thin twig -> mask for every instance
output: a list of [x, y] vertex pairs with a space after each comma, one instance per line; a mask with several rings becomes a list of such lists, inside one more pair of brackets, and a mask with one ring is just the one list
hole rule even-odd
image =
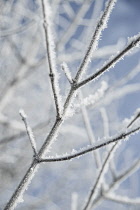
[[76, 76], [75, 80], [76, 79], [78, 82], [80, 78], [83, 73], [87, 68], [94, 51], [95, 51], [98, 45], [98, 42], [100, 38], [102, 32], [105, 28], [107, 25], [107, 23], [113, 8], [116, 2], [116, 0], [109, 0], [106, 5], [106, 7], [98, 23], [97, 24], [95, 31], [92, 37], [89, 45], [82, 62], [76, 75]]
[[32, 150], [33, 148], [34, 156], [36, 157], [37, 156], [37, 152], [35, 139], [31, 128], [30, 127], [27, 122], [27, 117], [24, 111], [25, 110], [20, 110], [19, 113], [20, 114], [23, 121], [25, 125], [28, 136], [31, 144]]
[[124, 204], [135, 205], [140, 205], [140, 198], [131, 198], [124, 196], [120, 195], [122, 196], [119, 196], [113, 193], [114, 194], [111, 193], [106, 194], [104, 196], [105, 198], [110, 200], [116, 202]]
[[62, 70], [64, 71], [65, 75], [68, 80], [71, 85], [72, 83], [72, 78], [71, 73], [69, 69], [67, 64], [66, 64], [64, 61], [61, 65]]
[[140, 41], [140, 36], [139, 34], [136, 36], [134, 36], [131, 42], [118, 54], [106, 64], [98, 71], [92, 75], [90, 76], [86, 79], [78, 83], [76, 86], [77, 89], [90, 82], [94, 80], [106, 71], [107, 71], [111, 68], [115, 66], [117, 62], [121, 59], [126, 55], [127, 55], [130, 50], [138, 46], [138, 45]]
[[123, 133], [119, 135], [116, 137], [112, 138], [109, 140], [108, 141], [104, 140], [103, 140], [102, 144], [101, 141], [99, 141], [94, 145], [96, 146], [93, 146], [87, 149], [81, 151], [74, 154], [61, 157], [57, 158], [45, 158], [47, 159], [43, 158], [38, 160], [40, 162], [50, 162], [65, 161], [70, 160], [83, 155], [92, 151], [96, 150], [100, 148], [108, 145], [112, 143], [114, 143], [126, 138], [135, 133], [139, 131], [140, 129], [140, 127], [138, 127], [134, 129], [125, 133]]
[[43, 18], [44, 20], [43, 24], [45, 36], [45, 38], [46, 48], [48, 61], [50, 74], [49, 72], [49, 74], [51, 82], [52, 89], [53, 93], [56, 110], [57, 114], [57, 118], [60, 118], [61, 116], [61, 110], [62, 112], [61, 103], [61, 97], [59, 93], [58, 77], [57, 72], [55, 60], [54, 44], [53, 37], [51, 30], [50, 15], [50, 7], [46, 0], [42, 0], [41, 3], [42, 1]]
[[134, 115], [134, 117], [128, 125], [127, 128], [129, 128], [140, 116], [140, 110], [139, 108], [138, 113], [137, 112], [135, 117]]

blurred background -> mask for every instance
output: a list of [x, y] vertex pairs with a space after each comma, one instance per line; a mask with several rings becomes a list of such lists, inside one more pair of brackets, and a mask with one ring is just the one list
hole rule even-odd
[[[43, 25], [43, 18], [41, 5], [41, 1], [33, 0], [1, 0], [0, 5], [0, 120], [0, 209], [2, 209], [12, 194], [31, 163], [33, 154], [23, 123], [19, 115], [19, 109], [23, 108], [28, 116], [28, 121], [34, 132], [38, 149], [40, 148], [51, 128], [55, 119], [55, 110], [48, 73]], [[85, 124], [85, 111], [92, 130], [92, 134], [96, 140], [116, 134], [122, 129], [124, 119], [132, 117], [131, 116], [140, 105], [140, 56], [139, 47], [130, 53], [113, 68], [98, 79], [81, 88], [80, 100], [78, 96], [73, 103], [73, 115], [68, 118], [61, 128], [57, 141], [54, 142], [48, 155], [53, 156], [71, 153], [73, 149], [77, 150], [91, 144], [89, 136]], [[24, 196], [24, 202], [15, 209], [58, 210], [67, 209], [78, 210], [82, 208], [91, 188], [95, 181], [99, 172], [96, 166], [95, 160], [92, 153], [71, 161], [42, 164], [39, 171], [36, 174]], [[55, 41], [57, 66], [59, 74], [60, 87], [63, 104], [69, 90], [70, 86], [61, 68], [62, 62], [66, 62], [73, 77], [76, 73], [78, 67], [81, 62], [100, 15], [104, 8], [107, 1], [103, 0], [80, 0], [74, 1], [52, 0], [50, 3], [52, 10], [53, 36]], [[122, 50], [127, 43], [127, 38], [135, 35], [139, 33], [140, 25], [140, 0], [118, 0], [109, 20], [108, 24], [108, 28], [103, 31], [101, 39], [99, 42], [99, 48], [94, 52], [93, 57], [87, 72], [86, 77], [93, 73], [98, 69], [113, 55]], [[129, 141], [122, 142], [116, 151], [112, 160], [113, 170], [116, 177], [124, 170], [131, 168], [135, 162], [139, 160], [140, 133], [131, 137]], [[127, 196], [133, 199], [140, 196], [139, 166], [140, 160], [137, 166], [131, 175], [127, 177], [119, 183], [116, 184], [117, 187], [110, 191], [115, 193], [120, 196]], [[99, 193], [98, 200], [92, 209], [105, 210], [129, 209], [134, 210], [140, 209], [140, 204], [115, 201], [104, 196]], [[116, 181], [112, 177], [112, 172], [109, 168], [104, 178], [106, 185], [109, 186]], [[98, 150], [98, 154], [102, 164], [106, 153], [107, 148]], [[90, 95], [89, 102], [86, 104], [80, 102]]]

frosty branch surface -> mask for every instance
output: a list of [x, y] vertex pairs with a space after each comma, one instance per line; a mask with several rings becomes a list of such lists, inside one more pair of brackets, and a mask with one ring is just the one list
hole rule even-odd
[[123, 139], [125, 139], [129, 136], [139, 131], [140, 130], [140, 126], [130, 131], [126, 132], [123, 133], [117, 136], [118, 137], [110, 138], [110, 139], [106, 141], [107, 140], [100, 141], [95, 144], [95, 146], [89, 147], [90, 148], [84, 150], [71, 155], [69, 155], [57, 158], [52, 158], [40, 159], [37, 161], [42, 162], [52, 162], [63, 161], [70, 160], [79, 156], [81, 156], [85, 154], [98, 149], [105, 146], [109, 145], [109, 144], [117, 142]]
[[35, 157], [37, 154], [36, 144], [34, 136], [32, 130], [28, 124], [27, 121], [27, 117], [24, 111], [25, 110], [20, 110], [19, 112], [23, 121], [25, 125], [28, 136], [33, 150], [34, 154]]
[[70, 84], [72, 84], [72, 78], [71, 73], [69, 69], [67, 64], [64, 62], [61, 64], [61, 67], [64, 72], [66, 77]]
[[139, 46], [140, 40], [140, 34], [137, 34], [139, 35], [133, 37], [131, 42], [118, 54], [108, 62], [98, 71], [97, 72], [90, 76], [86, 79], [82, 81], [77, 84], [76, 88], [78, 88], [82, 86], [95, 79], [105, 72], [109, 70], [111, 68], [115, 66], [117, 62], [118, 62], [122, 59], [123, 59], [124, 56], [128, 54], [128, 52], [129, 52], [134, 48], [138, 46]]
[[120, 196], [113, 193], [114, 194], [111, 193], [109, 193], [103, 196], [106, 196], [104, 197], [115, 202], [122, 203], [123, 204], [136, 205], [140, 205], [140, 198], [131, 198], [124, 196]]
[[101, 16], [100, 20], [98, 22], [94, 33], [92, 37], [89, 45], [82, 62], [80, 66], [75, 79], [78, 81], [80, 78], [82, 74], [87, 68], [90, 61], [92, 57], [93, 52], [95, 51], [98, 45], [99, 40], [101, 35], [101, 33], [105, 28], [106, 26], [107, 28], [107, 23], [112, 10], [114, 5], [115, 5], [116, 0], [109, 0], [106, 5], [106, 7], [102, 15]]
[[59, 93], [60, 89], [59, 91], [58, 79], [58, 75], [56, 67], [56, 60], [55, 56], [54, 47], [53, 35], [51, 29], [51, 24], [50, 15], [51, 9], [49, 5], [50, 4], [46, 2], [48, 1], [42, 0], [41, 0], [42, 4], [43, 16], [44, 21], [43, 24], [44, 29], [45, 37], [46, 48], [48, 61], [49, 69], [50, 73], [49, 74], [51, 82], [52, 89], [55, 103], [57, 115], [57, 118], [60, 118], [61, 112], [61, 97]]

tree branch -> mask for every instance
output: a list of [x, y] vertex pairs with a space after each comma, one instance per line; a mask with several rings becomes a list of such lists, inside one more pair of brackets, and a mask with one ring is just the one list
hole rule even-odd
[[51, 31], [51, 27], [50, 12], [51, 9], [48, 2], [44, 0], [41, 0], [42, 4], [43, 16], [44, 21], [43, 24], [44, 29], [45, 37], [46, 48], [48, 61], [49, 69], [50, 73], [49, 74], [51, 82], [52, 89], [53, 93], [56, 110], [57, 114], [57, 118], [60, 118], [61, 116], [62, 107], [61, 106], [61, 97], [59, 93], [60, 92], [58, 82], [58, 75], [56, 67], [56, 61], [54, 49], [54, 45], [53, 36]]
[[134, 129], [125, 133], [123, 133], [119, 135], [116, 137], [109, 139], [111, 140], [105, 141], [107, 140], [99, 141], [95, 144], [96, 145], [84, 150], [71, 155], [69, 155], [57, 158], [52, 158], [40, 159], [37, 161], [42, 162], [52, 162], [63, 161], [70, 160], [74, 158], [78, 157], [90, 152], [98, 149], [105, 146], [109, 145], [109, 144], [117, 142], [123, 139], [125, 139], [131, 135], [139, 131], [140, 129], [140, 127], [138, 127]]
[[114, 194], [111, 193], [106, 194], [104, 196], [105, 198], [113, 201], [116, 202], [124, 204], [135, 205], [140, 205], [140, 198], [131, 198], [124, 196], [120, 195], [122, 196], [117, 195], [113, 193]]
[[31, 144], [32, 150], [33, 148], [34, 156], [36, 157], [37, 156], [37, 152], [35, 139], [31, 128], [30, 127], [27, 122], [27, 117], [24, 111], [25, 110], [20, 110], [19, 113], [20, 114], [23, 121], [25, 125], [28, 136]]
[[98, 45], [98, 42], [100, 38], [102, 32], [105, 28], [106, 26], [107, 28], [107, 23], [110, 15], [115, 4], [117, 0], [108, 0], [107, 5], [106, 3], [106, 7], [102, 15], [101, 16], [100, 20], [98, 22], [94, 33], [92, 37], [89, 45], [82, 62], [76, 75], [75, 80], [77, 80], [78, 81], [83, 73], [87, 68], [93, 53], [96, 49]]
[[109, 70], [111, 68], [115, 66], [117, 62], [119, 62], [120, 59], [124, 59], [122, 58], [131, 50], [139, 45], [140, 40], [140, 36], [139, 34], [133, 37], [131, 42], [118, 54], [106, 64], [98, 71], [92, 75], [90, 76], [86, 79], [80, 82], [76, 85], [76, 89], [80, 88], [81, 87], [89, 82], [90, 82], [96, 79], [105, 72]]

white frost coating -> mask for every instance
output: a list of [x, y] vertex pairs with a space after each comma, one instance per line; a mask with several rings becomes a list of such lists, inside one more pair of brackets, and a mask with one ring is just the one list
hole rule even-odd
[[61, 114], [63, 109], [62, 103], [62, 99], [60, 94], [60, 90], [58, 81], [59, 79], [59, 75], [57, 71], [56, 64], [56, 60], [55, 47], [53, 35], [52, 30], [52, 25], [51, 12], [51, 8], [47, 0], [42, 0], [44, 8], [44, 21], [45, 37], [47, 52], [49, 66], [50, 72], [50, 74], [52, 74], [54, 81], [53, 83], [51, 80], [53, 92], [54, 98], [56, 104], [56, 108], [58, 109], [60, 113], [58, 114]]
[[90, 95], [86, 98], [82, 100], [80, 104], [75, 105], [75, 108], [80, 108], [81, 106], [82, 105], [87, 106], [93, 104], [95, 104], [98, 100], [99, 102], [99, 98], [100, 99], [104, 96], [105, 92], [108, 88], [108, 83], [106, 81], [102, 81], [101, 83], [101, 87], [97, 90], [95, 94], [93, 96], [92, 94]]
[[101, 36], [102, 31], [107, 27], [107, 23], [108, 21], [113, 8], [117, 0], [108, 0], [106, 4], [106, 6], [104, 12], [102, 12], [102, 13], [97, 24], [97, 26], [94, 33], [92, 37], [88, 48], [84, 58], [82, 62], [82, 64], [81, 64], [76, 77], [77, 77], [78, 80], [79, 78], [86, 70], [88, 66], [88, 65], [91, 61], [93, 54], [93, 52], [97, 49], [99, 40]]
[[26, 178], [25, 176], [23, 181], [22, 179], [22, 184], [20, 186], [17, 190], [17, 197], [14, 198], [11, 202], [11, 203], [6, 206], [8, 208], [6, 209], [13, 210], [16, 208], [17, 204], [23, 202], [23, 195], [25, 191], [26, 190], [27, 190], [31, 181], [34, 176], [36, 171], [38, 170], [39, 166], [38, 164], [37, 166], [33, 168], [31, 167], [28, 171], [26, 175]]
[[129, 126], [133, 127], [134, 125], [138, 127], [139, 126], [140, 112], [140, 108], [138, 108], [135, 112], [133, 116], [132, 115], [130, 119], [128, 119], [126, 118], [123, 123], [125, 125], [128, 127], [131, 127]]
[[21, 116], [21, 117], [26, 119], [27, 117], [27, 116], [22, 108], [21, 110], [20, 108], [19, 113]]
[[[140, 36], [140, 31], [138, 34], [132, 37], [128, 37], [128, 44], [129, 44], [133, 41], [139, 38]], [[138, 43], [134, 44], [135, 47], [139, 47], [140, 43], [139, 41]]]
[[115, 201], [116, 202], [127, 204], [138, 205], [140, 205], [140, 198], [130, 198], [126, 196], [122, 196], [121, 194], [121, 196], [117, 195], [113, 192], [114, 193], [108, 193], [104, 195], [105, 197], [110, 199], [111, 200]]
[[75, 108], [74, 101], [77, 95], [78, 91], [79, 90], [75, 90], [75, 91], [71, 100], [71, 102], [67, 110], [66, 109], [66, 113], [64, 117], [64, 120], [73, 116], [75, 112]]
[[37, 153], [36, 144], [34, 134], [33, 136], [33, 132], [29, 125], [28, 126], [27, 120], [27, 116], [24, 111], [23, 109], [20, 109], [19, 113], [21, 116], [26, 128], [27, 133], [29, 137], [30, 142], [35, 156]]
[[72, 83], [72, 77], [69, 69], [67, 64], [64, 62], [61, 64], [61, 67], [65, 74], [69, 82]]
[[77, 150], [73, 149], [72, 150], [71, 154], [73, 154], [77, 153]]

